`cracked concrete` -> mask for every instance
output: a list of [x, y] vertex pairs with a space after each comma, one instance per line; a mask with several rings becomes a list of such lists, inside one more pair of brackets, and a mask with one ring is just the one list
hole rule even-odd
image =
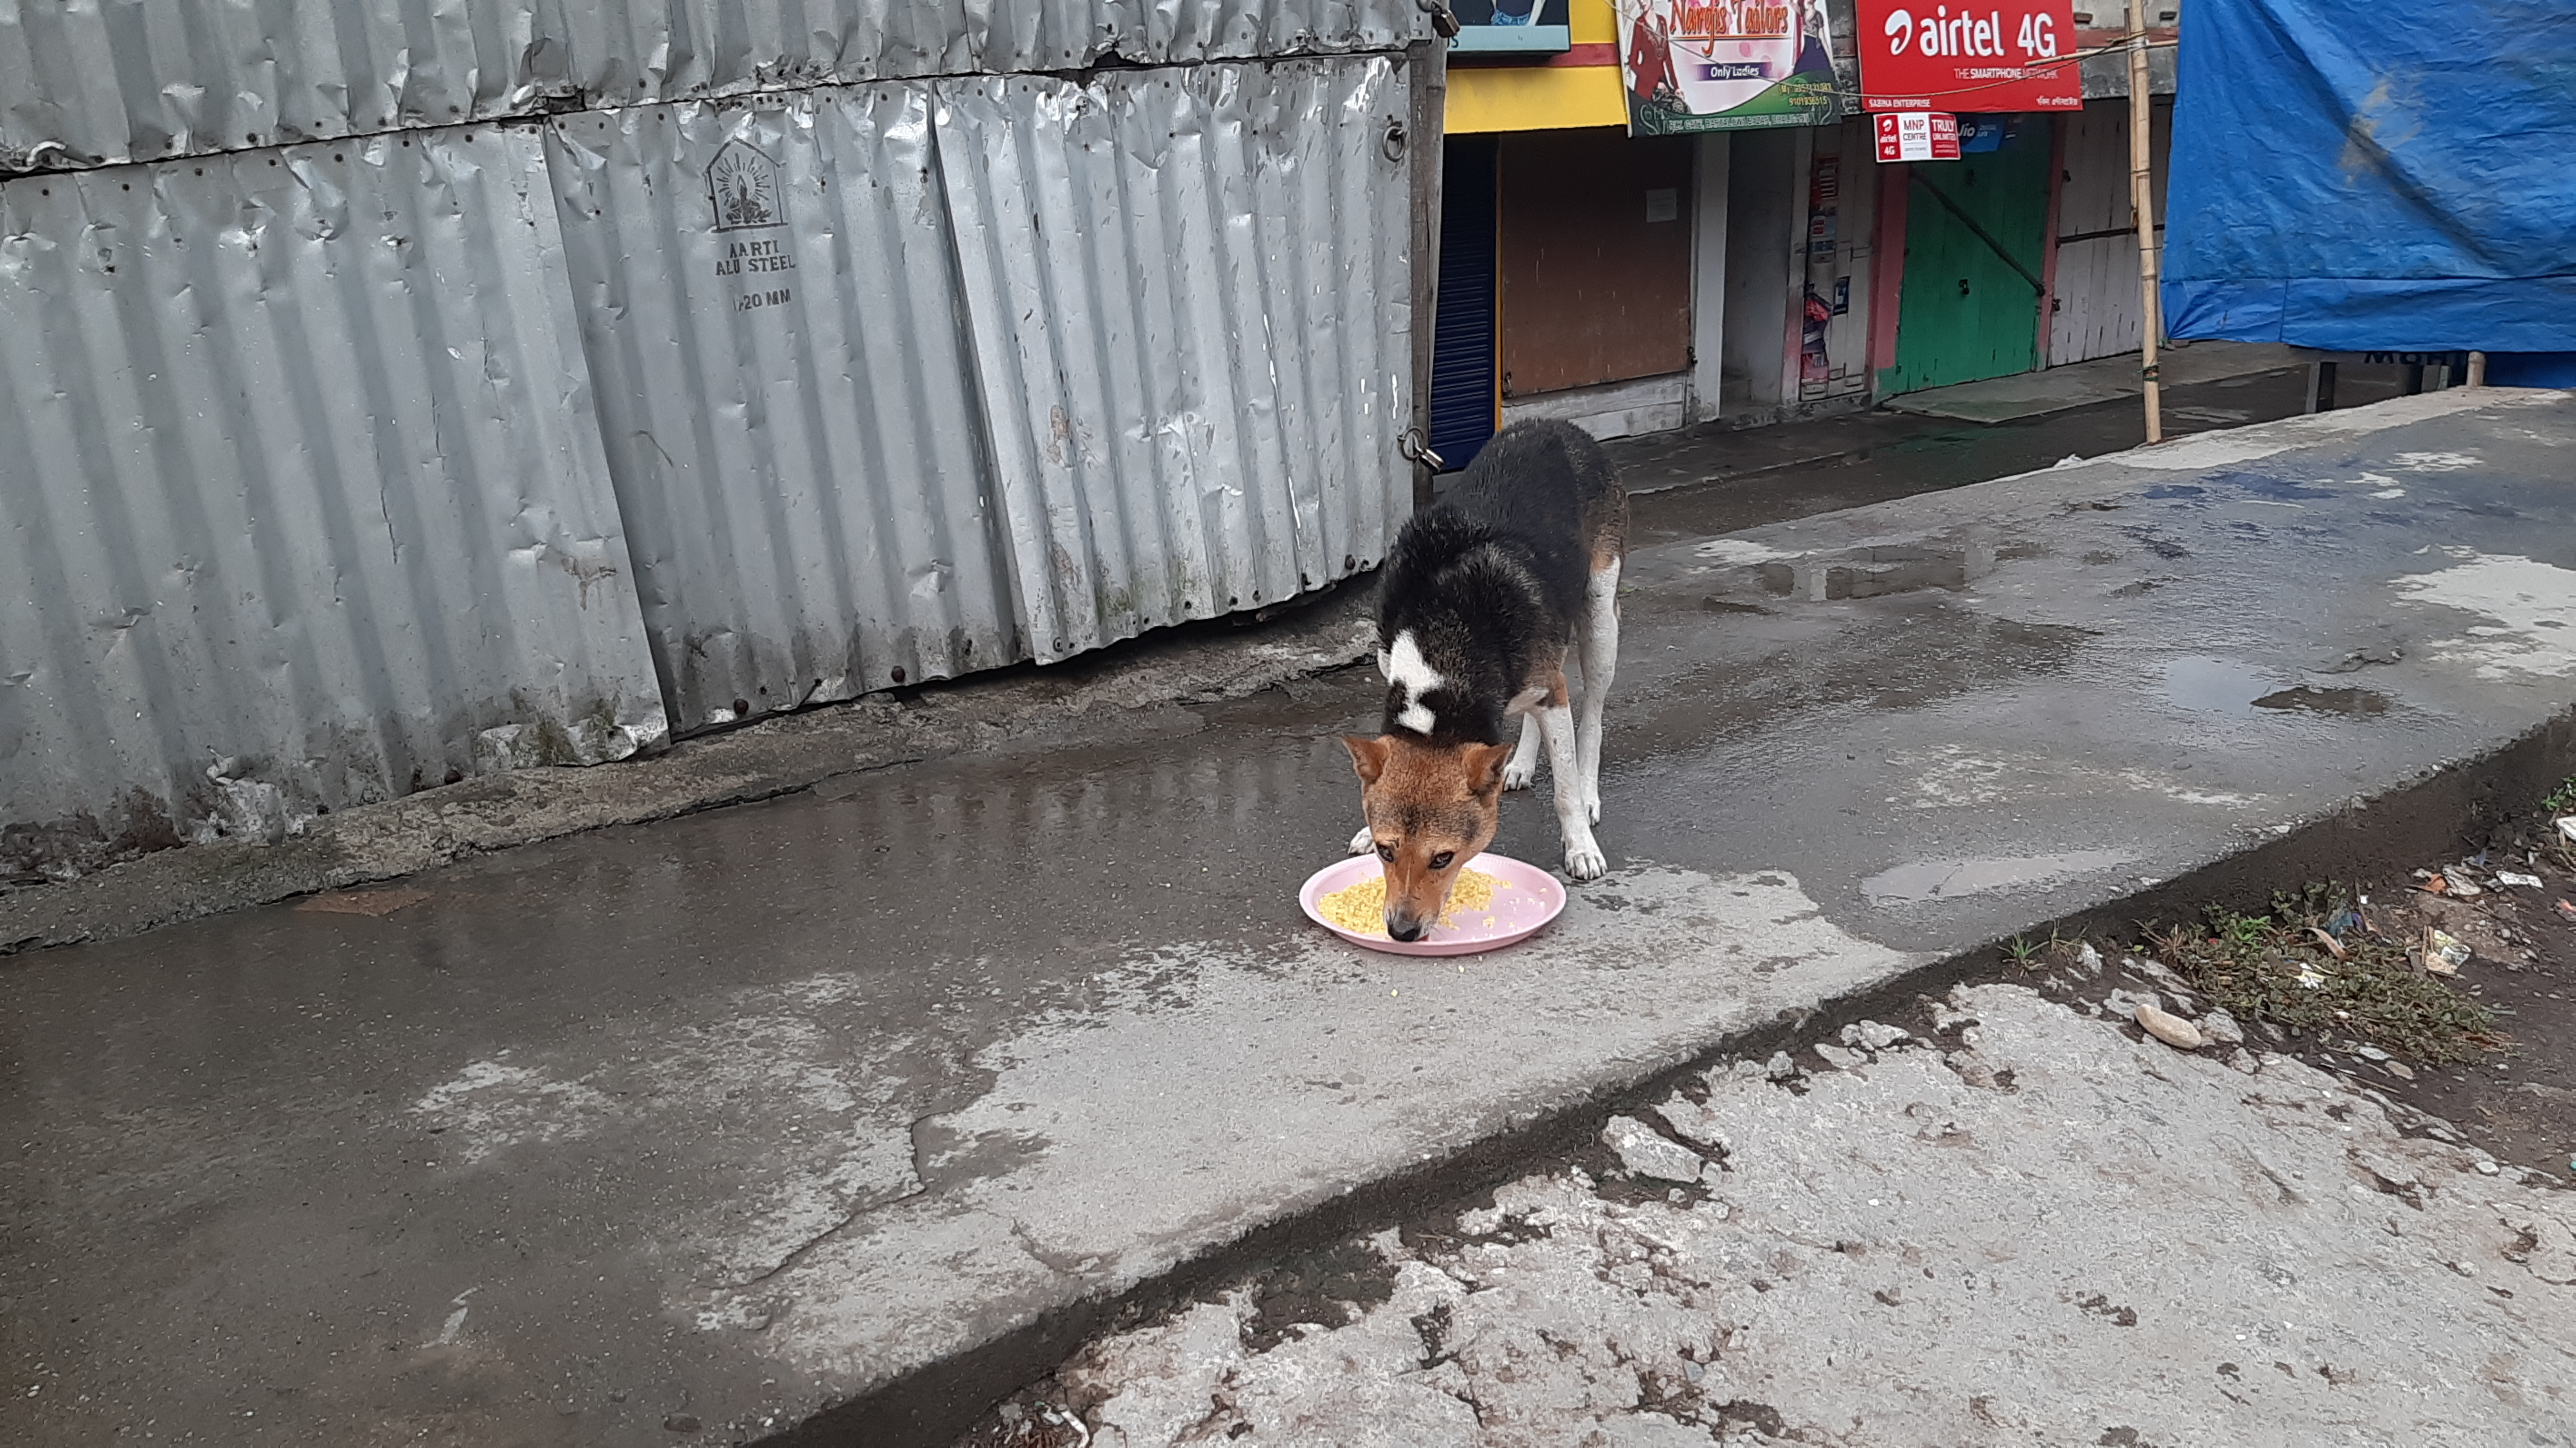
[[2351, 1443], [2433, 1448], [2576, 1443], [2576, 1194], [2504, 1171], [2441, 1125], [2285, 1057], [2187, 1055], [2004, 984], [1960, 989], [1938, 1006], [1939, 1037], [1848, 1053], [1850, 1064], [1782, 1084], [1755, 1065], [1716, 1069], [1662, 1109], [1689, 1140], [1729, 1143], [1706, 1197], [1683, 1201], [1650, 1169], [1622, 1192], [1575, 1165], [1510, 1181], [1482, 1204], [1379, 1233], [1369, 1243], [1393, 1285], [1381, 1302], [1331, 1302], [1273, 1347], [1248, 1341], [1260, 1294], [1246, 1285], [1081, 1350], [1056, 1380], [1104, 1448], [1334, 1443], [1436, 1448], [1672, 1448], [1795, 1443], [1894, 1448], [1930, 1443]]

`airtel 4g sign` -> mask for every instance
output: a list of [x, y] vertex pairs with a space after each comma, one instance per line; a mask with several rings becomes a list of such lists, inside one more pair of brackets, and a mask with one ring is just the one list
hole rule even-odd
[[1864, 107], [1869, 110], [1925, 110], [1974, 113], [2080, 109], [2083, 103], [2070, 0], [1965, 0], [1857, 0]]

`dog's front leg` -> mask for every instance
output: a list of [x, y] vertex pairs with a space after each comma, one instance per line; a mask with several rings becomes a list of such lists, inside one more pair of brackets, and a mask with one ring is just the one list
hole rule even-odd
[[1621, 563], [1615, 559], [1592, 574], [1583, 617], [1578, 622], [1577, 647], [1581, 668], [1582, 692], [1577, 704], [1577, 756], [1589, 820], [1597, 825], [1601, 816], [1599, 773], [1606, 696], [1615, 675], [1620, 626], [1617, 597]]
[[1592, 880], [1606, 873], [1606, 860], [1591, 831], [1590, 808], [1576, 759], [1576, 724], [1560, 687], [1557, 701], [1533, 712], [1541, 727], [1547, 747], [1567, 873], [1576, 880]]
[[1534, 710], [1521, 714], [1521, 730], [1518, 742], [1504, 770], [1503, 780], [1506, 790], [1526, 789], [1535, 780], [1543, 742], [1542, 729]]

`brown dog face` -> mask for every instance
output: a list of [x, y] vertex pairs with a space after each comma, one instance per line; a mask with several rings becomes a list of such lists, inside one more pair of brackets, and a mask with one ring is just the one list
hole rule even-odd
[[1399, 736], [1343, 737], [1363, 786], [1364, 810], [1387, 883], [1385, 924], [1392, 939], [1409, 942], [1421, 938], [1438, 919], [1461, 867], [1489, 844], [1497, 830], [1503, 767], [1511, 752], [1509, 745], [1471, 743], [1437, 748]]

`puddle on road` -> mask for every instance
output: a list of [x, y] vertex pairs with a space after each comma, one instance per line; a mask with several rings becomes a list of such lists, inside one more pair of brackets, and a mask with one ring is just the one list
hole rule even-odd
[[2135, 856], [2121, 851], [2089, 850], [2035, 856], [1915, 861], [1894, 867], [1862, 881], [1862, 891], [1872, 905], [1910, 904], [1949, 900], [2011, 888], [2056, 882], [2127, 863]]
[[1957, 544], [1864, 547], [1817, 559], [1779, 561], [1785, 554], [1764, 558], [1712, 555], [1703, 549], [1699, 556], [1719, 557], [1722, 562], [1750, 564], [1752, 576], [1768, 594], [1779, 597], [1795, 596], [1818, 601], [1880, 597], [1929, 589], [1955, 591], [1970, 587], [1994, 573], [1999, 561], [2034, 556], [2040, 551], [2027, 546], [1999, 546], [1992, 529], [1971, 528]]
[[2275, 676], [2236, 661], [2203, 656], [2181, 656], [2165, 663], [2162, 693], [2167, 700], [2188, 709], [2253, 718], [2257, 700], [2281, 690], [2281, 681]]

